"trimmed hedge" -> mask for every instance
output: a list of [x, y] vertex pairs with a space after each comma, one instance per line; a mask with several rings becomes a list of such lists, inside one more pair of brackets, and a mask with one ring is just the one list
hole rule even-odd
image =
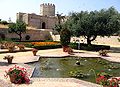
[[[80, 43], [80, 49], [83, 50], [94, 51], [98, 51], [102, 49], [102, 50], [107, 49], [105, 50], [110, 50], [110, 46], [102, 45], [97, 45], [93, 44], [89, 45], [88, 44]], [[71, 47], [75, 49], [78, 49], [78, 43], [71, 43], [70, 46]]]
[[59, 45], [47, 45], [45, 46], [31, 46], [34, 48], [39, 49], [37, 50], [49, 49], [61, 48], [63, 46]]

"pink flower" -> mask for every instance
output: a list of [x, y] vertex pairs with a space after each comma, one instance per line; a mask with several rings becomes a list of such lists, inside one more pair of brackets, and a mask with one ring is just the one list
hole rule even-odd
[[12, 69], [11, 67], [8, 71], [4, 71], [6, 72], [6, 75], [3, 76], [7, 78], [9, 74], [9, 76], [15, 76], [11, 78], [15, 78], [15, 81], [13, 83], [17, 84], [24, 83], [29, 83], [30, 81], [29, 76], [28, 78], [28, 74], [25, 68], [21, 68], [21, 67], [15, 65]]

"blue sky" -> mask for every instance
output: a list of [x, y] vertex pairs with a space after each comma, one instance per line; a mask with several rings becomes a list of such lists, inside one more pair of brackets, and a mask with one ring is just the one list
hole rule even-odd
[[108, 8], [112, 6], [114, 6], [120, 13], [120, 1], [118, 0], [0, 0], [0, 19], [8, 21], [9, 17], [10, 17], [12, 21], [15, 21], [16, 19], [16, 13], [21, 12], [30, 13], [34, 13], [39, 14], [40, 12], [40, 4], [45, 3], [51, 3], [55, 4], [56, 8], [56, 13], [59, 12], [59, 13], [63, 13], [63, 15], [68, 15], [69, 12], [80, 12], [81, 10], [86, 11], [86, 10], [89, 11], [99, 10], [103, 8]]

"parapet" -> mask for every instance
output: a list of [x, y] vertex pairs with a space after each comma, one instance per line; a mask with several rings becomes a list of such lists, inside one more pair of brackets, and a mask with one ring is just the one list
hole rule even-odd
[[44, 3], [39, 6], [51, 6], [55, 7], [55, 5], [50, 3]]

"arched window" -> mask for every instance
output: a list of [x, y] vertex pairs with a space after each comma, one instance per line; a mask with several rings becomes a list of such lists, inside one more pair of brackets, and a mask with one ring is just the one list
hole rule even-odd
[[44, 21], [42, 24], [42, 29], [45, 29], [46, 27], [46, 23]]

